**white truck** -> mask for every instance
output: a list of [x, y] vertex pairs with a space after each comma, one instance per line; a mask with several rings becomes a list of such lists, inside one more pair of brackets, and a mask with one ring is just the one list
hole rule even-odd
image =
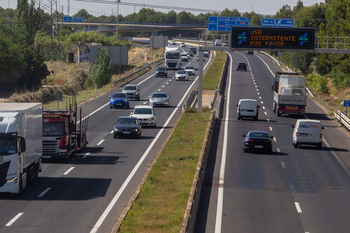
[[167, 46], [169, 47], [165, 47], [165, 56], [164, 54], [165, 60], [165, 65], [167, 69], [181, 69], [182, 65], [181, 54], [181, 48], [178, 46]]
[[38, 179], [38, 175], [41, 170], [42, 146], [42, 107], [41, 103], [0, 103], [0, 192], [20, 194], [27, 186], [27, 184], [31, 183]]
[[305, 112], [306, 103], [305, 82], [305, 77], [300, 75], [298, 73], [294, 73], [276, 72], [275, 79], [274, 83], [272, 84], [272, 88], [274, 92], [273, 107], [273, 111], [278, 115], [276, 116], [281, 116], [281, 114], [296, 115], [303, 116]]

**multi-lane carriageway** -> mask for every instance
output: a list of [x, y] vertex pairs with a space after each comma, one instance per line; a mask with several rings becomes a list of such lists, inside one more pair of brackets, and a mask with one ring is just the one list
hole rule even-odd
[[[272, 94], [271, 85], [274, 71], [280, 70], [272, 61], [258, 53], [253, 56], [240, 52], [230, 52], [231, 64], [224, 98], [217, 107], [218, 117], [214, 134], [196, 225], [195, 232], [322, 232], [349, 232], [350, 224], [347, 219], [350, 213], [349, 186], [349, 137], [341, 128], [328, 118], [320, 108], [309, 99], [306, 111], [308, 118], [321, 120], [324, 127], [324, 143], [322, 151], [306, 147], [295, 150], [291, 141], [292, 125], [297, 119], [289, 117], [276, 117], [272, 111]], [[67, 163], [45, 163], [38, 182], [32, 185], [18, 198], [8, 195], [0, 195], [0, 232], [110, 232], [134, 191], [165, 140], [181, 111], [181, 106], [189, 89], [195, 86], [196, 76], [192, 76], [189, 82], [176, 82], [171, 78], [153, 78], [153, 71], [133, 81], [141, 86], [141, 101], [132, 101], [132, 106], [146, 103], [150, 95], [155, 91], [166, 91], [171, 97], [171, 108], [157, 108], [157, 129], [144, 128], [141, 139], [128, 139], [114, 140], [111, 133], [113, 123], [119, 115], [128, 115], [132, 110], [118, 109], [109, 109], [108, 100], [112, 92], [121, 90], [117, 88], [83, 105], [83, 109], [86, 115], [90, 114], [88, 137], [89, 141], [88, 148]], [[274, 155], [243, 153], [241, 135], [252, 129], [267, 130], [274, 138]], [[235, 113], [237, 101], [241, 98], [257, 98], [260, 102], [260, 121], [237, 121]], [[250, 64], [248, 72], [237, 72], [234, 65], [239, 61], [245, 61]], [[198, 67], [198, 62], [191, 60], [193, 66]]]
[[[306, 113], [307, 118], [321, 120], [324, 127], [323, 136], [323, 150], [317, 150], [311, 147], [302, 147], [296, 150], [292, 144], [292, 130], [291, 125], [296, 123], [296, 118], [286, 116], [278, 117], [272, 112], [272, 105], [273, 93], [270, 86], [273, 81], [273, 73], [281, 69], [265, 56], [255, 52], [254, 56], [241, 52], [230, 53], [232, 62], [226, 87], [224, 100], [216, 107], [219, 111], [215, 129], [210, 153], [194, 232], [230, 232], [269, 233], [273, 232], [310, 233], [349, 232], [350, 226], [348, 219], [350, 212], [350, 173], [349, 144], [350, 138], [347, 132], [327, 117], [320, 107], [308, 98]], [[243, 140], [242, 135], [250, 130], [263, 130], [274, 136], [274, 150], [273, 155], [249, 153], [244, 153], [242, 149]], [[235, 107], [240, 98], [253, 98], [258, 100], [260, 104], [260, 121], [242, 120], [237, 120]], [[249, 64], [248, 72], [236, 71], [234, 64], [242, 60]]]
[[[173, 77], [176, 71], [169, 71], [168, 78], [154, 78], [154, 69], [131, 83], [138, 83], [141, 89], [141, 101], [131, 101], [131, 109], [109, 109], [109, 97], [113, 92], [122, 90], [119, 87], [83, 105], [84, 116], [89, 115], [88, 146], [82, 153], [77, 155], [66, 163], [54, 162], [43, 163], [43, 171], [39, 176], [39, 181], [33, 184], [19, 197], [4, 194], [0, 194], [0, 232], [46, 233], [93, 232], [111, 232], [116, 222], [138, 186], [146, 171], [152, 163], [180, 115], [182, 111], [182, 107], [187, 96], [196, 85], [197, 76], [190, 76], [190, 81], [175, 81]], [[136, 104], [148, 104], [148, 98], [154, 91], [166, 91], [170, 97], [171, 106], [167, 108], [156, 108], [157, 128], [142, 128], [142, 139], [114, 139], [112, 134], [113, 124], [119, 116], [124, 115], [128, 116]], [[198, 68], [197, 59], [193, 58], [188, 63]], [[207, 68], [209, 59], [207, 58], [205, 64]]]

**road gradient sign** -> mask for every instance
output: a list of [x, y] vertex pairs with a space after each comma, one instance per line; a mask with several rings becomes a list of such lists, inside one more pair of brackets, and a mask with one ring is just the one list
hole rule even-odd
[[231, 34], [231, 48], [272, 49], [284, 50], [285, 49], [306, 50], [315, 49], [315, 28], [278, 28], [256, 27], [232, 27]]

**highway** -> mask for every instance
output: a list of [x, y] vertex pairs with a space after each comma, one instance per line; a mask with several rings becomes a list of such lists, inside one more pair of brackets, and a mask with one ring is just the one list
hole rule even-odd
[[[39, 174], [39, 180], [28, 187], [20, 197], [6, 194], [0, 194], [0, 232], [33, 233], [44, 233], [111, 232], [116, 222], [138, 186], [146, 171], [155, 158], [182, 112], [182, 106], [190, 90], [195, 87], [197, 76], [190, 76], [190, 81], [181, 81], [175, 82], [173, 78], [175, 71], [168, 71], [168, 78], [154, 78], [154, 69], [131, 83], [138, 83], [141, 90], [141, 101], [131, 101], [131, 109], [109, 109], [109, 97], [113, 92], [121, 91], [120, 86], [82, 105], [84, 117], [90, 114], [87, 135], [89, 146], [66, 163], [56, 162], [48, 162], [43, 164], [43, 172]], [[149, 96], [156, 91], [166, 91], [170, 97], [171, 106], [167, 108], [155, 108], [157, 123], [157, 128], [142, 128], [142, 139], [114, 139], [112, 134], [113, 124], [118, 116], [129, 115], [136, 104], [147, 104]], [[198, 61], [193, 57], [189, 62], [198, 69]], [[208, 59], [206, 59], [205, 67], [207, 67]]]
[[[244, 52], [230, 52], [232, 60], [224, 97], [217, 107], [218, 114], [210, 153], [194, 232], [236, 233], [271, 233], [275, 232], [294, 233], [327, 233], [331, 232], [344, 233], [349, 232], [350, 226], [348, 219], [350, 212], [350, 184], [349, 135], [326, 115], [311, 99], [307, 99], [306, 118], [321, 120], [324, 127], [323, 136], [323, 150], [318, 150], [311, 147], [302, 147], [295, 149], [292, 144], [292, 126], [298, 118], [285, 116], [279, 117], [272, 111], [273, 92], [271, 88], [274, 72], [281, 69], [263, 54], [248, 55]], [[243, 137], [249, 130], [263, 130], [274, 136], [273, 149], [273, 154], [244, 153], [242, 149]], [[258, 100], [261, 107], [259, 113], [259, 121], [245, 120], [237, 120], [236, 111], [236, 105], [241, 98], [253, 98]], [[249, 66], [248, 72], [236, 71], [235, 66], [236, 62], [247, 62]]]

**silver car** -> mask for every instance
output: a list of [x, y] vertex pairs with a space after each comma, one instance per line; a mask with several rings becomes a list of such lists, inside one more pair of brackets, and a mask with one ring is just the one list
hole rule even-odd
[[184, 70], [180, 70], [176, 72], [175, 77], [176, 81], [180, 80], [184, 80], [188, 81], [189, 79], [188, 80], [188, 75], [186, 71]]
[[195, 68], [191, 66], [186, 66], [184, 69], [188, 75], [195, 75]]
[[169, 107], [170, 105], [170, 97], [166, 94], [168, 93], [162, 92], [156, 92], [151, 95], [149, 99], [149, 102], [151, 106], [164, 106]]
[[125, 85], [122, 91], [123, 92], [127, 94], [128, 98], [132, 98], [138, 100], [140, 100], [140, 90], [137, 85], [138, 84], [129, 84]]

